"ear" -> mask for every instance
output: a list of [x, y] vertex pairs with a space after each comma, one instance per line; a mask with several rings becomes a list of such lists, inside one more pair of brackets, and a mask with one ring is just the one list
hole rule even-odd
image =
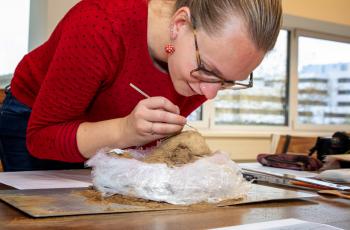
[[170, 24], [170, 38], [171, 40], [175, 40], [180, 32], [188, 26], [191, 22], [190, 17], [191, 19], [190, 9], [187, 7], [181, 7], [175, 12], [171, 19]]

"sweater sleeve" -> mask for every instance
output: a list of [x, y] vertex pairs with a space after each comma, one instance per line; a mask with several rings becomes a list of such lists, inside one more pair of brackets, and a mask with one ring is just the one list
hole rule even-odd
[[122, 65], [124, 50], [120, 36], [116, 35], [114, 26], [97, 6], [86, 7], [82, 6], [69, 12], [56, 29], [60, 33], [54, 33], [55, 37], [51, 37], [46, 44], [49, 49], [55, 49], [51, 62], [32, 109], [32, 113], [28, 124], [27, 135], [27, 146], [30, 153], [37, 158], [63, 161], [68, 162], [81, 162], [85, 159], [78, 150], [76, 136], [79, 125], [84, 121], [89, 107], [100, 90], [111, 83]]

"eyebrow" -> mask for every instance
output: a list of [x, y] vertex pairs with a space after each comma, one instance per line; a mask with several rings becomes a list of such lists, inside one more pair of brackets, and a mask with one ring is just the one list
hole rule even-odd
[[204, 65], [208, 67], [210, 67], [211, 70], [209, 71], [212, 72], [219, 76], [219, 77], [225, 79], [222, 77], [223, 75], [217, 68], [213, 67], [211, 66], [213, 65], [210, 65], [202, 59], [203, 60], [201, 60]]

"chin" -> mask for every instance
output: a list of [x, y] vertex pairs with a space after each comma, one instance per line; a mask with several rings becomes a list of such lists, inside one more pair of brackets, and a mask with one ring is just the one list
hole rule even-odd
[[182, 96], [189, 97], [197, 94], [192, 88], [187, 80], [183, 78], [176, 78], [171, 76], [174, 76], [170, 74], [170, 75], [172, 79], [173, 85], [176, 92]]
[[176, 92], [181, 95], [186, 97], [190, 97], [191, 96], [196, 95], [196, 93], [192, 91], [192, 89], [188, 86], [184, 84], [176, 87], [175, 88]]

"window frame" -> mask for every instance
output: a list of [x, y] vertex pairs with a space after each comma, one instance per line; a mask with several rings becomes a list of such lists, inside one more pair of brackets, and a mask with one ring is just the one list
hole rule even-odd
[[220, 133], [225, 132], [234, 135], [241, 134], [245, 134], [249, 135], [253, 133], [257, 135], [265, 136], [267, 134], [275, 133], [280, 134], [287, 133], [295, 135], [305, 134], [308, 135], [329, 135], [338, 130], [350, 130], [350, 125], [324, 125], [302, 124], [298, 124], [298, 70], [298, 40], [299, 36], [304, 36], [328, 40], [342, 42], [350, 43], [350, 25], [341, 25], [333, 23], [310, 19], [302, 18], [297, 16], [287, 15], [283, 15], [283, 25], [281, 29], [289, 31], [288, 42], [288, 55], [287, 78], [286, 83], [287, 87], [287, 102], [289, 102], [287, 110], [290, 114], [287, 114], [287, 126], [263, 126], [231, 125], [215, 125], [215, 107], [213, 101], [209, 101], [203, 104], [202, 115], [203, 119], [200, 121], [191, 121], [190, 123], [204, 132], [209, 133]]
[[[195, 121], [190, 121], [191, 125], [193, 125], [197, 128], [207, 131], [212, 130], [210, 131], [217, 132], [225, 132], [234, 130], [234, 132], [243, 133], [260, 132], [265, 133], [272, 129], [276, 132], [291, 132], [291, 122], [290, 115], [286, 114], [287, 124], [285, 125], [277, 125], [279, 126], [271, 125], [272, 126], [266, 125], [257, 126], [253, 125], [219, 125], [215, 124], [215, 109], [214, 100], [210, 100], [203, 104], [202, 115], [203, 118], [207, 118], [209, 120]], [[290, 62], [291, 42], [292, 30], [284, 27], [280, 29], [288, 32], [287, 39], [288, 37], [287, 46], [287, 75], [286, 84], [287, 86], [286, 91], [286, 95], [287, 107], [288, 105], [287, 111], [290, 111], [290, 104], [289, 106], [290, 96], [289, 78], [290, 70]]]
[[[304, 37], [320, 39], [328, 41], [331, 41], [347, 43], [350, 45], [350, 37], [328, 34], [317, 32], [306, 30], [296, 30], [295, 33], [296, 52], [297, 56], [294, 58], [296, 58], [296, 62], [295, 71], [296, 74], [294, 78], [294, 82], [296, 90], [298, 90], [299, 77], [298, 72], [298, 51], [299, 47], [298, 40], [299, 42], [299, 37]], [[295, 112], [293, 123], [294, 128], [297, 130], [305, 131], [304, 130], [320, 131], [349, 130], [350, 130], [350, 124], [348, 125], [324, 125], [316, 124], [318, 125], [312, 124], [299, 124], [298, 121], [298, 101], [297, 97], [295, 97], [296, 103], [295, 101], [295, 106], [293, 109]]]

